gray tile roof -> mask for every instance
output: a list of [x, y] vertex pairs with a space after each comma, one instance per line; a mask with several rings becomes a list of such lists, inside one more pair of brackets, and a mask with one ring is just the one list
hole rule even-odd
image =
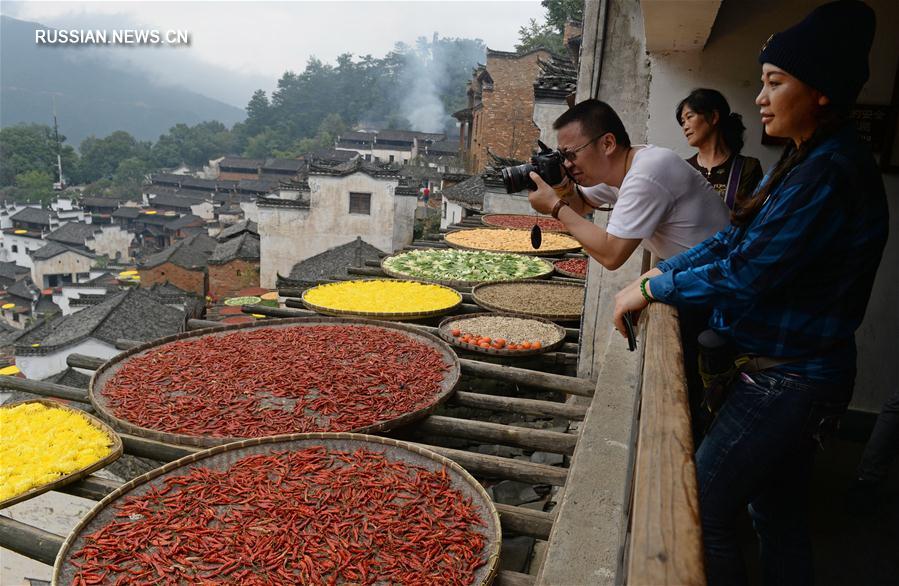
[[84, 197], [79, 200], [82, 206], [90, 207], [113, 208], [119, 207], [120, 201], [112, 198], [98, 197]]
[[34, 285], [30, 277], [26, 277], [26, 278], [18, 280], [7, 288], [7, 294], [12, 295], [21, 299], [26, 300], [30, 303], [33, 298], [33, 295], [39, 291]]
[[140, 208], [133, 207], [127, 206], [120, 207], [112, 213], [112, 217], [117, 218], [136, 219], [140, 214]]
[[375, 178], [395, 178], [399, 176], [398, 169], [390, 166], [383, 166], [364, 161], [362, 158], [356, 158], [347, 162], [332, 166], [319, 165], [314, 163], [310, 165], [309, 175], [320, 175], [343, 176], [349, 175], [357, 172], [361, 172]]
[[5, 279], [12, 281], [18, 280], [23, 275], [30, 274], [30, 270], [28, 268], [22, 267], [13, 262], [0, 262], [0, 280]]
[[[33, 336], [27, 345], [21, 344], [16, 347], [16, 354], [46, 353], [70, 346], [87, 338], [92, 338], [111, 344], [120, 338], [148, 341], [164, 336], [177, 333], [183, 328], [184, 312], [161, 303], [150, 294], [139, 289], [131, 289], [112, 296], [104, 302], [52, 322], [52, 327], [43, 335]], [[39, 348], [31, 348], [32, 343], [40, 343]]]
[[335, 164], [352, 160], [359, 157], [359, 153], [352, 151], [333, 149], [326, 149], [312, 152], [305, 155], [306, 161], [315, 162], [321, 164]]
[[64, 370], [42, 380], [47, 382], [79, 388], [87, 388], [90, 380], [90, 376], [80, 372], [70, 367], [69, 367]]
[[211, 193], [208, 198], [196, 195], [185, 195], [182, 191], [177, 194], [169, 193], [157, 193], [154, 197], [149, 199], [150, 206], [158, 206], [171, 207], [189, 211], [191, 206], [198, 205], [211, 200]]
[[217, 241], [204, 234], [197, 234], [180, 241], [160, 252], [147, 257], [142, 264], [141, 268], [151, 268], [169, 262], [186, 269], [191, 270], [202, 269], [207, 266], [209, 257], [217, 245]]
[[189, 227], [196, 226], [205, 226], [205, 220], [198, 216], [191, 214], [187, 214], [168, 224], [168, 227], [173, 230], [178, 230]]
[[467, 208], [480, 210], [483, 206], [484, 194], [486, 190], [484, 182], [481, 177], [476, 175], [442, 191], [441, 195], [443, 199], [458, 203]]
[[299, 159], [279, 158], [271, 158], [266, 160], [262, 167], [262, 171], [271, 170], [300, 172], [305, 166], [305, 162]]
[[221, 241], [229, 239], [239, 235], [244, 232], [249, 232], [258, 235], [258, 228], [257, 223], [250, 220], [243, 220], [226, 228], [221, 231], [217, 238]]
[[84, 246], [87, 240], [93, 238], [93, 235], [101, 230], [97, 225], [80, 222], [71, 221], [51, 232], [46, 237], [46, 239], [69, 245], [78, 246]]
[[265, 163], [265, 161], [261, 159], [252, 159], [240, 157], [226, 157], [218, 163], [220, 169], [225, 168], [246, 169], [255, 171]]
[[29, 253], [30, 257], [35, 260], [47, 260], [64, 253], [71, 252], [90, 258], [95, 258], [94, 254], [87, 251], [53, 241], [49, 241], [45, 246]]
[[262, 194], [268, 193], [278, 187], [280, 179], [266, 178], [268, 179], [257, 180], [243, 179], [239, 181], [238, 188], [240, 191]]
[[377, 248], [358, 237], [353, 241], [330, 249], [294, 265], [288, 278], [280, 280], [284, 282], [289, 282], [310, 284], [322, 279], [326, 279], [332, 276], [347, 276], [346, 268], [362, 266], [366, 260], [377, 260], [383, 252]]
[[208, 264], [225, 264], [233, 260], [242, 260], [252, 262], [258, 262], [260, 259], [260, 241], [259, 236], [248, 232], [244, 232], [239, 236], [227, 240], [218, 244], [209, 259]]
[[21, 210], [9, 218], [15, 222], [21, 222], [49, 226], [51, 217], [56, 217], [55, 213], [49, 210], [40, 209], [31, 207], [26, 207]]

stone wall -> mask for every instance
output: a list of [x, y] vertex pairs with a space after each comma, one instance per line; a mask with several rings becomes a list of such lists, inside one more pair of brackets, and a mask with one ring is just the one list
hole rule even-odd
[[208, 293], [213, 299], [218, 300], [233, 296], [242, 289], [259, 286], [260, 267], [258, 262], [252, 262], [236, 259], [224, 264], [210, 264], [208, 268]]

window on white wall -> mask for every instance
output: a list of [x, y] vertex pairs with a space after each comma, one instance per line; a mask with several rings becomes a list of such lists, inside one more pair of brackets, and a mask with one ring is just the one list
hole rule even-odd
[[11, 250], [13, 253], [17, 253], [18, 251], [18, 246], [14, 244], [11, 246]]
[[371, 211], [371, 193], [361, 193], [351, 192], [349, 195], [349, 214], [361, 214], [370, 215]]

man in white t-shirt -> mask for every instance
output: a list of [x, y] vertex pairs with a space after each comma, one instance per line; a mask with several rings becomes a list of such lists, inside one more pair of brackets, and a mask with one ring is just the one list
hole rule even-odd
[[[619, 268], [641, 243], [661, 258], [669, 258], [700, 243], [725, 227], [729, 221], [729, 212], [721, 198], [704, 177], [670, 149], [648, 145], [632, 145], [621, 120], [612, 108], [603, 102], [591, 99], [577, 104], [557, 119], [553, 126], [558, 132], [558, 148], [564, 158], [564, 167], [568, 176], [561, 185], [549, 186], [534, 172], [529, 175], [538, 188], [529, 195], [531, 206], [538, 212], [552, 215], [564, 223], [571, 234], [580, 242], [587, 253], [605, 267], [613, 270]], [[614, 204], [606, 229], [582, 217], [602, 204]]]

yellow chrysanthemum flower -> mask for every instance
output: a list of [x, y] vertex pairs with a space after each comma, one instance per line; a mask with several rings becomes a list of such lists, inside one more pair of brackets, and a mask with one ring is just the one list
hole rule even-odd
[[321, 285], [306, 291], [303, 297], [308, 303], [330, 309], [366, 313], [422, 313], [442, 310], [453, 306], [461, 301], [459, 293], [447, 287], [408, 281], [392, 280], [369, 280], [365, 281], [353, 281]]

